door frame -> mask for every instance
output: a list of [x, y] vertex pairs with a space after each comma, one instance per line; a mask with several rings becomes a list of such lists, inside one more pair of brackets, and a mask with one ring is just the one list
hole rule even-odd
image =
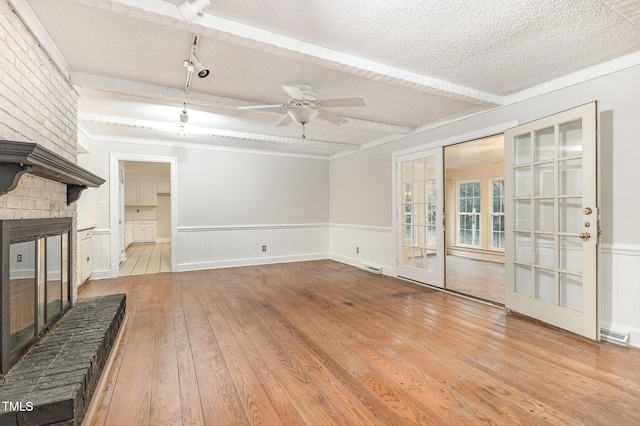
[[[478, 139], [502, 133], [507, 129], [517, 126], [520, 122], [516, 120], [503, 123], [442, 139], [429, 142], [416, 146], [392, 152], [391, 170], [392, 180], [392, 201], [391, 206], [392, 228], [392, 240], [394, 244], [395, 261], [391, 275], [398, 278], [404, 278], [398, 276], [398, 264], [401, 254], [399, 253], [397, 241], [401, 231], [398, 227], [398, 222], [395, 216], [397, 211], [402, 207], [398, 205], [398, 186], [396, 168], [397, 158], [406, 155], [413, 154], [432, 149], [460, 143], [471, 140]], [[443, 256], [443, 263], [446, 256]], [[443, 180], [444, 178], [444, 169], [443, 171]], [[429, 284], [421, 283], [427, 285]]]
[[145, 162], [166, 163], [170, 164], [171, 193], [171, 272], [177, 272], [178, 246], [177, 242], [178, 238], [178, 182], [177, 157], [153, 156], [147, 155], [116, 153], [110, 153], [110, 160], [109, 194], [110, 204], [110, 242], [111, 278], [117, 278], [119, 274], [120, 245], [121, 245], [118, 220], [119, 220], [120, 199], [119, 188], [119, 161]]

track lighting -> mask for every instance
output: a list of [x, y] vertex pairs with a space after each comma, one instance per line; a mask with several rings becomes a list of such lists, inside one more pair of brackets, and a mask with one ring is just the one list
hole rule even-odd
[[190, 61], [194, 68], [199, 78], [203, 78], [209, 75], [210, 71], [199, 61], [195, 53], [195, 49], [193, 49], [190, 56]]
[[207, 77], [210, 73], [209, 69], [199, 60], [196, 54], [196, 51], [199, 40], [199, 36], [195, 34], [193, 43], [190, 50], [189, 59], [184, 60], [183, 65], [187, 69], [187, 73], [184, 92], [189, 93], [191, 86], [191, 82], [194, 70], [199, 78], [203, 78]]
[[187, 123], [189, 116], [188, 118], [188, 114], [186, 110], [186, 103], [183, 103], [183, 110], [180, 115], [180, 122], [183, 124]]
[[183, 109], [179, 117], [180, 121], [179, 128], [178, 134], [182, 137], [186, 136], [185, 135], [185, 126], [189, 119], [188, 114], [186, 110], [186, 103], [183, 103]]
[[182, 4], [178, 5], [178, 9], [183, 17], [188, 23], [192, 23], [202, 16], [204, 8], [210, 6], [210, 0], [196, 0], [192, 3], [189, 2], [189, 0], [185, 0]]

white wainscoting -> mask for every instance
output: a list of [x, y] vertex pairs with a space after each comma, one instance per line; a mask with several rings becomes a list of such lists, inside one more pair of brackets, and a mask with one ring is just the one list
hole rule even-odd
[[93, 271], [91, 279], [104, 279], [112, 277], [111, 270], [111, 255], [110, 246], [111, 238], [110, 231], [107, 227], [103, 229], [94, 229], [92, 238], [93, 250]]
[[[329, 224], [288, 224], [284, 225], [228, 226], [218, 227], [209, 226], [203, 227], [179, 227], [177, 247], [178, 261], [178, 271], [184, 271], [287, 262], [329, 258]], [[266, 251], [262, 251], [262, 246], [266, 246]]]
[[629, 342], [631, 346], [640, 347], [640, 245], [603, 245], [601, 247], [601, 272], [599, 292], [600, 327], [630, 334]]
[[381, 268], [383, 274], [392, 276], [396, 275], [395, 248], [392, 233], [392, 228], [380, 227], [372, 227], [343, 224], [330, 224], [330, 258], [337, 261], [358, 267], [368, 265]]

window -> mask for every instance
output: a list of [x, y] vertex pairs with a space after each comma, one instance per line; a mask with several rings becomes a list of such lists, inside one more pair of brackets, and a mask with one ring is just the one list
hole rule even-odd
[[481, 202], [481, 190], [480, 181], [462, 182], [458, 184], [458, 221], [457, 244], [478, 247], [480, 246], [480, 224]]
[[505, 230], [504, 207], [504, 179], [494, 179], [492, 182], [492, 201], [491, 224], [491, 248], [496, 249], [504, 249]]

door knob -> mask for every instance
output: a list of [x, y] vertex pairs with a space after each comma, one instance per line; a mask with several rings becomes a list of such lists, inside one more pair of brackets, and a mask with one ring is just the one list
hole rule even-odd
[[589, 240], [591, 236], [590, 235], [589, 233], [580, 233], [579, 236], [583, 241], [585, 241]]
[[590, 215], [592, 212], [593, 211], [592, 208], [588, 207], [587, 207], [583, 209], [583, 213], [586, 215]]

